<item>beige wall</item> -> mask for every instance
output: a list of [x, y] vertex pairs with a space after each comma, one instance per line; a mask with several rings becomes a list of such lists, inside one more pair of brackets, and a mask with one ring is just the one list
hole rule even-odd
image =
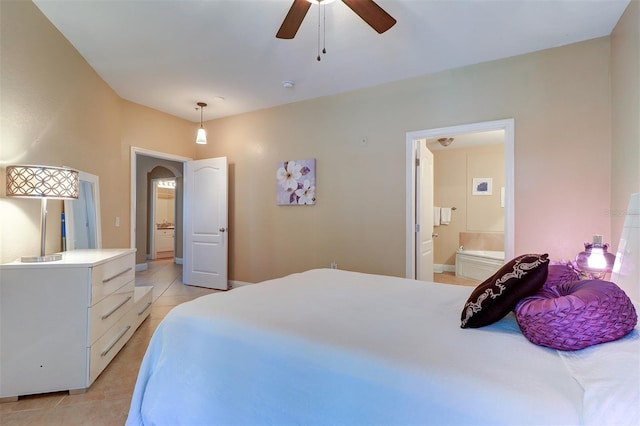
[[601, 211], [604, 216], [611, 216], [613, 250], [617, 247], [624, 220], [624, 215], [627, 209], [630, 193], [640, 192], [640, 0], [632, 0], [626, 10], [612, 34], [611, 39], [612, 120], [612, 151], [611, 202], [609, 210], [605, 206]]
[[[104, 176], [109, 167], [121, 163], [119, 152], [121, 114], [120, 99], [98, 76], [75, 50], [70, 49], [66, 41], [31, 2], [0, 2], [1, 59], [0, 64], [1, 147], [0, 159], [4, 168], [8, 164], [27, 164], [66, 165], [100, 176], [102, 197], [114, 194]], [[39, 253], [39, 216], [40, 203], [36, 200], [29, 200], [0, 198], [1, 233], [0, 246], [2, 261], [12, 260], [22, 255]], [[60, 223], [61, 201], [51, 201], [49, 205], [47, 243], [47, 252], [59, 251], [60, 246]], [[126, 216], [125, 225], [120, 229], [123, 233], [103, 233], [103, 243], [107, 245], [119, 242], [126, 233]], [[112, 202], [116, 209], [126, 209], [126, 201], [117, 196]], [[122, 185], [126, 183], [126, 176], [113, 178]], [[2, 168], [2, 182], [6, 177]]]
[[[553, 258], [570, 257], [592, 233], [604, 233], [606, 241], [613, 241], [609, 214], [584, 214], [627, 202], [629, 188], [617, 186], [616, 179], [637, 178], [637, 166], [614, 154], [612, 172], [611, 85], [614, 89], [614, 120], [625, 122], [624, 142], [616, 140], [614, 148], [638, 153], [637, 130], [630, 119], [620, 119], [620, 111], [639, 111], [635, 101], [619, 94], [629, 85], [637, 96], [637, 75], [633, 57], [627, 61], [628, 45], [636, 46], [637, 8], [635, 1], [614, 36], [613, 49], [609, 37], [371, 88], [208, 122], [210, 144], [196, 149], [192, 137], [197, 125], [120, 99], [84, 61], [30, 1], [0, 2], [2, 60], [0, 73], [1, 143], [0, 161], [3, 165], [17, 163], [65, 164], [101, 176], [103, 239], [105, 247], [129, 246], [129, 166], [131, 145], [186, 157], [228, 156], [230, 165], [230, 279], [256, 281], [337, 262], [341, 268], [393, 275], [405, 275], [405, 134], [409, 131], [515, 117], [515, 252], [548, 251]], [[5, 262], [39, 249], [38, 202], [2, 198], [0, 202], [0, 260]], [[317, 205], [312, 207], [279, 207], [275, 205], [275, 166], [279, 160], [317, 158]], [[54, 225], [49, 227], [49, 252], [60, 244], [54, 211]], [[366, 148], [358, 143], [363, 135], [369, 139]], [[122, 226], [115, 228], [114, 217], [120, 217]]]
[[[501, 205], [501, 190], [505, 185], [505, 170], [504, 145], [493, 145], [471, 149], [467, 156], [466, 204], [467, 205], [466, 218], [468, 231], [493, 232], [503, 232], [505, 223], [504, 214], [504, 209]], [[491, 195], [472, 195], [473, 178], [492, 178], [492, 190]]]
[[[410, 131], [514, 117], [515, 121], [515, 253], [542, 251], [560, 259], [575, 255], [585, 239], [597, 232], [610, 239], [610, 219], [602, 215], [585, 215], [583, 211], [594, 211], [609, 203], [610, 123], [609, 43], [608, 37], [582, 43], [338, 95], [208, 122], [207, 126], [211, 140], [207, 147], [198, 148], [198, 158], [227, 155], [233, 167], [232, 237], [231, 276], [238, 280], [254, 281], [314, 267], [325, 267], [335, 260], [341, 268], [395, 275], [405, 274], [405, 134]], [[317, 158], [317, 205], [313, 207], [279, 207], [275, 205], [275, 165], [279, 160]], [[365, 148], [359, 142], [363, 135], [369, 139]], [[577, 191], [580, 186], [588, 187], [591, 191]]]
[[[0, 114], [0, 181], [4, 195], [5, 176], [4, 167], [9, 164], [38, 164], [70, 166], [99, 176], [101, 196], [102, 238], [104, 247], [130, 247], [130, 145], [153, 148], [178, 155], [194, 157], [195, 153], [192, 140], [196, 125], [166, 114], [122, 100], [97, 74], [30, 1], [0, 1]], [[23, 255], [39, 253], [40, 244], [40, 202], [3, 197], [0, 202], [0, 262], [9, 262]], [[60, 250], [60, 225], [61, 201], [50, 201], [47, 230], [47, 254]], [[115, 226], [115, 217], [120, 217], [120, 227]]]
[[[505, 167], [504, 144], [465, 148], [453, 148], [453, 145], [447, 148], [434, 151], [434, 205], [444, 207], [456, 207], [450, 224], [433, 227], [438, 236], [434, 241], [434, 264], [455, 265], [455, 253], [459, 246], [459, 233], [469, 231], [492, 232], [504, 232], [504, 210], [501, 206], [500, 188], [505, 186]], [[472, 196], [471, 186], [473, 177], [493, 178], [492, 196]]]

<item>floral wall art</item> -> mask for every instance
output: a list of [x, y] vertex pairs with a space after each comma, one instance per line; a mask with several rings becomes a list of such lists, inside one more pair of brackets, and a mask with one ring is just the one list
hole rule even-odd
[[315, 187], [315, 159], [308, 159], [306, 160], [291, 160], [278, 163], [276, 175], [277, 179], [277, 205], [314, 205], [316, 200]]

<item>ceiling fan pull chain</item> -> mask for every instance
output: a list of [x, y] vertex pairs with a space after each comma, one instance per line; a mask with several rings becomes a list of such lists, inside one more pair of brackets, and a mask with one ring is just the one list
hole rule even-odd
[[322, 5], [323, 25], [323, 46], [322, 53], [325, 54], [326, 54], [326, 12], [324, 2]]
[[317, 51], [317, 61], [321, 61], [320, 50], [321, 27], [321, 8], [319, 3], [318, 6], [318, 32]]

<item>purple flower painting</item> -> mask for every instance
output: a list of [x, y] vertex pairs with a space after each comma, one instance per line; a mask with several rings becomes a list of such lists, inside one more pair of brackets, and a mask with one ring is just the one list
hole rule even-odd
[[315, 204], [316, 197], [315, 190], [315, 159], [308, 159], [306, 160], [291, 160], [278, 163], [276, 175], [277, 181], [277, 188], [276, 192], [278, 205], [311, 205]]

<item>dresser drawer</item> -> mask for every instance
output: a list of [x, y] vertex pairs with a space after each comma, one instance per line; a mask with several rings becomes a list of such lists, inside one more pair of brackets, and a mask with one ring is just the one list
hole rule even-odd
[[89, 309], [90, 329], [90, 339], [89, 344], [93, 343], [99, 338], [121, 318], [131, 310], [134, 305], [134, 282], [130, 281], [115, 292], [107, 296]]
[[89, 385], [93, 382], [121, 349], [134, 333], [133, 320], [133, 310], [129, 310], [126, 315], [121, 318], [102, 336], [90, 347], [90, 360]]
[[95, 266], [92, 271], [92, 295], [91, 304], [92, 306], [120, 288], [125, 284], [134, 280], [135, 276], [134, 265], [134, 254], [132, 253], [119, 257], [104, 263]]

